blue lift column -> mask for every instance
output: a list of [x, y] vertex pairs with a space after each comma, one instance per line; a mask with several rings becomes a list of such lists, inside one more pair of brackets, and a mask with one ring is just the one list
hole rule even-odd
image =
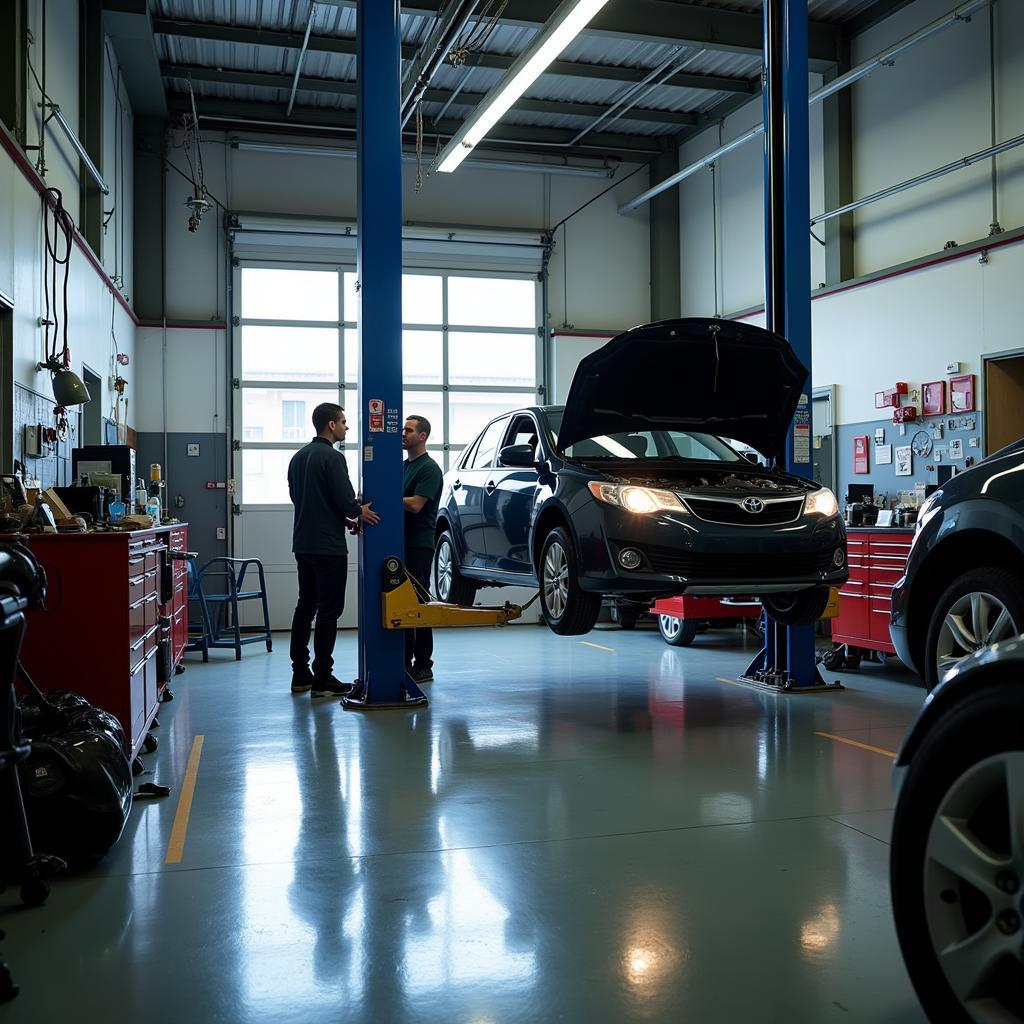
[[[810, 369], [812, 365], [810, 290], [808, 56], [808, 0], [764, 0], [764, 46], [765, 82], [763, 91], [765, 134], [764, 165], [766, 327], [788, 339], [797, 357]], [[744, 681], [786, 692], [841, 688], [823, 683], [815, 664], [814, 626], [785, 627], [767, 618], [765, 647], [742, 677]], [[785, 447], [785, 470], [811, 479], [811, 382], [809, 378]]]
[[402, 179], [400, 105], [400, 12], [398, 0], [372, 0], [359, 4], [357, 23], [358, 110], [357, 117], [358, 214], [357, 219], [360, 368], [358, 398], [362, 426], [359, 453], [363, 497], [382, 518], [379, 526], [363, 526], [359, 547], [359, 676], [353, 692], [341, 701], [345, 708], [366, 710], [426, 705], [426, 697], [405, 673], [404, 632], [383, 629], [382, 600], [385, 571], [393, 577], [404, 556], [402, 417], [402, 346], [401, 323], [402, 291]]

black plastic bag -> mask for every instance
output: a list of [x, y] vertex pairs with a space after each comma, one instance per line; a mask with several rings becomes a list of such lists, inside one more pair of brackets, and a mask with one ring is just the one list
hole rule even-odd
[[82, 696], [73, 693], [57, 692], [45, 694], [45, 704], [31, 693], [19, 702], [24, 733], [32, 740], [30, 757], [18, 767], [34, 847], [41, 852], [56, 855], [80, 866], [103, 857], [120, 836], [132, 807], [133, 785], [129, 748], [122, 727], [114, 716], [89, 704]]

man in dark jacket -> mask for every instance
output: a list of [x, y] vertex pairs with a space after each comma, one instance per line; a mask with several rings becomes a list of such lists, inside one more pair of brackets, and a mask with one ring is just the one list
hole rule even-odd
[[[352, 689], [333, 676], [333, 655], [338, 621], [343, 611], [348, 570], [346, 534], [347, 523], [378, 524], [379, 518], [368, 503], [357, 502], [344, 455], [333, 446], [344, 441], [348, 426], [342, 406], [325, 402], [314, 409], [312, 419], [317, 436], [292, 457], [288, 470], [289, 493], [294, 506], [293, 548], [298, 570], [298, 599], [292, 623], [290, 652], [293, 670], [291, 688], [293, 693], [311, 692], [313, 698], [343, 695]], [[317, 621], [313, 637], [314, 657], [311, 671], [308, 648], [314, 617]]]
[[[404, 526], [406, 567], [425, 590], [429, 588], [434, 549], [436, 518], [443, 485], [442, 471], [428, 453], [426, 446], [432, 427], [425, 417], [415, 415], [407, 418], [403, 432], [403, 445], [407, 454], [404, 470]], [[406, 631], [406, 669], [414, 682], [420, 683], [432, 680], [433, 635], [429, 627]]]

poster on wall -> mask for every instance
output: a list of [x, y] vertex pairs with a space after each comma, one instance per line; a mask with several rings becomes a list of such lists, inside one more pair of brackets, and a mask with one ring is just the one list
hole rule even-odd
[[883, 445], [876, 445], [875, 450], [875, 457], [876, 465], [891, 465], [893, 461], [893, 447], [890, 443]]
[[959, 438], [952, 438], [949, 443], [949, 455], [950, 459], [955, 460], [963, 459], [963, 441]]
[[900, 446], [895, 448], [895, 476], [912, 476], [912, 446]]
[[854, 436], [853, 443], [853, 452], [854, 474], [867, 474], [869, 471], [869, 461], [868, 450], [869, 440], [867, 435]]

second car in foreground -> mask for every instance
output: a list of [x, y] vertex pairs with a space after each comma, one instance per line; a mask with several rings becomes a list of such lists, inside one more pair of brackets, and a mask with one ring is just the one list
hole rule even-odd
[[447, 473], [439, 511], [434, 566], [434, 586], [441, 600], [470, 604], [479, 586], [539, 585], [544, 618], [556, 633], [580, 635], [593, 627], [605, 596], [646, 602], [677, 594], [756, 594], [776, 621], [795, 624], [813, 622], [823, 611], [830, 588], [847, 579], [845, 533], [833, 493], [808, 480], [748, 461], [725, 437], [755, 449], [772, 461], [780, 459], [807, 374], [784, 339], [756, 327], [729, 321], [690, 319], [656, 323], [624, 333], [580, 363], [564, 407], [526, 407], [493, 420]]

